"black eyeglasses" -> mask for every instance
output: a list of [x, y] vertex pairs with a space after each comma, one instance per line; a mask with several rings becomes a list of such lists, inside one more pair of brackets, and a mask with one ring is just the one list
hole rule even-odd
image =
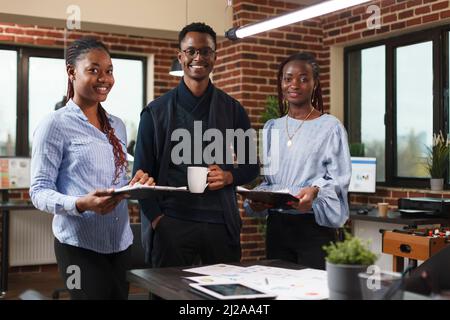
[[206, 58], [208, 58], [212, 56], [215, 52], [212, 48], [208, 47], [205, 47], [197, 49], [193, 47], [189, 47], [186, 49], [181, 51], [185, 53], [189, 58], [193, 58], [198, 54]]

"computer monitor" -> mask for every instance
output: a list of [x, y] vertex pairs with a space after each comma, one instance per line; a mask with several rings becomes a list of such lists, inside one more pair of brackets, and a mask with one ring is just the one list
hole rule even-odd
[[349, 188], [349, 192], [368, 193], [376, 193], [376, 158], [368, 157], [351, 157], [352, 171], [351, 179]]
[[15, 189], [26, 189], [30, 187], [30, 158], [22, 157], [0, 157], [0, 190]]

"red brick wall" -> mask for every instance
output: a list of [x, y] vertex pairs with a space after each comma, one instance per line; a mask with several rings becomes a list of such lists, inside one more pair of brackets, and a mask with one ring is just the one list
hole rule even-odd
[[450, 191], [440, 191], [438, 192], [429, 190], [419, 189], [392, 188], [386, 187], [378, 187], [375, 194], [352, 193], [350, 196], [351, 203], [356, 204], [361, 204], [366, 205], [370, 207], [374, 207], [377, 203], [381, 202], [385, 202], [389, 203], [390, 210], [394, 210], [398, 208], [398, 198], [419, 197], [428, 197], [441, 199], [445, 199], [450, 198]]
[[[224, 40], [218, 44], [219, 51], [214, 76], [215, 84], [239, 100], [246, 108], [253, 124], [257, 127], [261, 126], [260, 115], [265, 107], [265, 101], [268, 95], [276, 95], [276, 76], [279, 64], [289, 55], [303, 50], [315, 53], [320, 61], [324, 58], [321, 54], [323, 50], [322, 41], [322, 30], [320, 26], [320, 20], [315, 20], [288, 26], [234, 42]], [[285, 13], [299, 8], [298, 5], [278, 1], [260, 0], [247, 1], [237, 0], [234, 4], [233, 21], [235, 25], [244, 25]], [[325, 86], [329, 87], [329, 71], [324, 68], [322, 80]], [[324, 92], [324, 99], [327, 109], [329, 101], [328, 92]]]
[[[279, 64], [289, 55], [303, 50], [315, 53], [322, 64], [324, 58], [322, 42], [322, 30], [320, 26], [320, 19], [285, 27], [234, 42], [227, 40], [218, 43], [218, 58], [214, 72], [214, 80], [216, 85], [240, 101], [247, 111], [254, 128], [261, 128], [260, 115], [265, 107], [267, 96], [277, 94], [276, 83], [276, 76]], [[258, 0], [248, 1], [236, 0], [233, 6], [233, 22], [234, 26], [240, 26], [272, 17], [299, 8], [299, 6], [291, 3], [285, 3], [280, 1]], [[241, 209], [241, 215], [243, 219], [243, 231], [241, 236], [242, 252], [242, 260], [257, 260], [265, 258], [265, 237], [258, 225], [260, 222], [252, 218], [246, 217]], [[325, 67], [322, 73], [321, 81], [327, 89], [329, 85], [329, 71]], [[325, 89], [324, 94], [325, 109], [328, 109], [329, 101], [329, 91]]]
[[[387, 37], [393, 32], [405, 32], [409, 29], [420, 27], [422, 30], [438, 22], [442, 24], [449, 21], [450, 15], [450, 4], [448, 0], [378, 0], [369, 2], [367, 5], [354, 7], [347, 10], [343, 10], [326, 16], [322, 19], [323, 24], [324, 36], [323, 42], [325, 46], [338, 45], [342, 45], [357, 40], [371, 41], [372, 37], [379, 35]], [[377, 5], [381, 10], [381, 29], [369, 30], [367, 27], [366, 21], [373, 13], [366, 13], [366, 8], [370, 5]]]
[[[369, 42], [377, 36], [388, 37], [391, 32], [408, 32], [408, 30], [416, 30], [419, 24], [422, 30], [444, 20], [449, 20], [450, 14], [449, 1], [437, 0], [378, 0], [359, 6], [344, 10], [310, 21], [295, 24], [267, 32], [245, 39], [234, 42], [224, 41], [219, 44], [219, 55], [214, 76], [217, 85], [241, 101], [247, 109], [253, 124], [257, 127], [261, 125], [259, 117], [265, 106], [265, 100], [268, 95], [276, 95], [276, 74], [279, 64], [286, 56], [299, 51], [308, 51], [315, 54], [321, 68], [321, 81], [323, 92], [325, 110], [329, 110], [330, 96], [330, 47], [335, 45], [344, 46], [352, 44], [358, 41]], [[268, 0], [235, 0], [233, 23], [240, 26], [294, 10], [300, 6], [294, 4]], [[390, 188], [379, 188], [376, 194], [370, 197], [363, 195], [351, 195], [351, 202], [368, 203], [389, 202], [394, 208], [399, 197], [410, 196], [426, 196], [447, 197], [446, 193], [430, 193], [425, 190], [410, 190]], [[243, 217], [245, 231], [242, 236], [243, 250], [243, 259], [257, 259], [264, 258], [264, 238], [258, 231], [256, 220]], [[368, 5], [377, 5], [381, 10], [381, 30], [368, 30], [366, 21], [373, 13], [366, 13]]]

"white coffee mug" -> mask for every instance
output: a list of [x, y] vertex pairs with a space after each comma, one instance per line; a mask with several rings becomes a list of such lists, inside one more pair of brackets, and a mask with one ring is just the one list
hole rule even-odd
[[189, 191], [192, 193], [203, 193], [208, 184], [207, 181], [208, 172], [209, 172], [207, 167], [188, 167], [187, 176]]

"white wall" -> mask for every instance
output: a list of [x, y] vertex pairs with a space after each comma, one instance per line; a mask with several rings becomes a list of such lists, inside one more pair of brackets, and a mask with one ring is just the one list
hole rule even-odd
[[13, 1], [6, 0], [0, 0], [0, 21], [21, 23], [36, 24], [63, 27], [68, 16], [67, 9], [70, 5], [79, 6], [81, 15], [81, 28], [95, 31], [118, 32], [115, 30], [125, 30], [128, 34], [174, 38], [182, 27], [187, 23], [198, 21], [208, 23], [221, 37], [232, 25], [232, 8], [227, 8], [227, 2], [223, 0], [129, 0], [125, 2], [121, 0], [20, 0]]

